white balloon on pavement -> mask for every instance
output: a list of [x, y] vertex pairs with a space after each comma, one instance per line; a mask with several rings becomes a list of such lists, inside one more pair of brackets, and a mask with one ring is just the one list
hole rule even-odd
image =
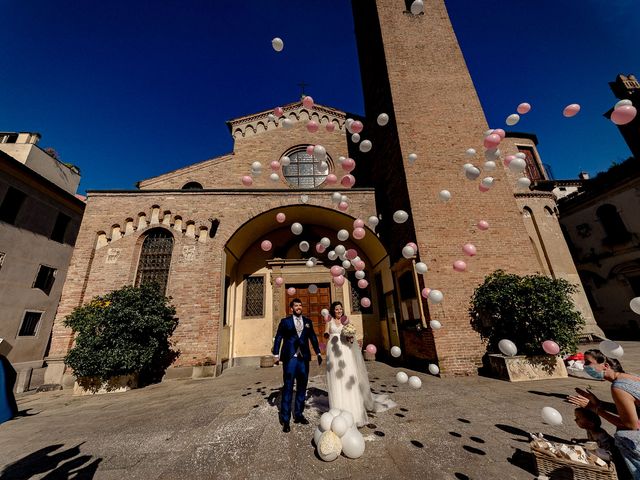
[[401, 371], [396, 374], [396, 379], [398, 383], [403, 384], [408, 382], [409, 377], [405, 372]]
[[338, 437], [342, 437], [345, 434], [349, 427], [348, 427], [346, 419], [343, 416], [339, 415], [332, 419], [331, 425], [331, 429]]
[[411, 376], [408, 382], [411, 387], [415, 389], [417, 389], [421, 388], [422, 384], [422, 382], [420, 378], [416, 376]]
[[364, 439], [362, 435], [355, 426], [350, 428], [342, 438], [342, 452], [345, 456], [349, 458], [354, 459], [360, 458], [363, 454], [365, 450], [365, 443]]
[[334, 414], [333, 416], [330, 412], [325, 412], [320, 418], [320, 428], [323, 432], [327, 431], [331, 429], [331, 425], [334, 418]]
[[434, 364], [429, 364], [428, 368], [429, 372], [433, 375], [438, 375], [440, 370], [438, 366]]

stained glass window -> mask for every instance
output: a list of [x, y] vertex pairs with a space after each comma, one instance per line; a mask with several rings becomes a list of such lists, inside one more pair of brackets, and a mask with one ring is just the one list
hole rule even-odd
[[329, 164], [326, 160], [326, 165], [322, 165], [320, 160], [316, 159], [313, 155], [309, 155], [304, 148], [287, 154], [290, 159], [290, 165], [282, 167], [284, 177], [290, 185], [296, 188], [311, 189], [317, 187], [323, 183], [329, 173]]
[[155, 282], [159, 285], [160, 291], [164, 294], [166, 290], [173, 246], [173, 238], [171, 234], [163, 229], [156, 229], [148, 233], [143, 243], [138, 268], [136, 279], [136, 285]]

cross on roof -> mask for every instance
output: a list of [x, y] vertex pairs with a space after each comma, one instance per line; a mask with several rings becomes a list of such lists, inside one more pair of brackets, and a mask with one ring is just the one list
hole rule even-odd
[[305, 86], [309, 86], [311, 84], [306, 83], [303, 81], [297, 84], [297, 85], [301, 87], [301, 98], [304, 98], [305, 94], [305, 92], [304, 90]]

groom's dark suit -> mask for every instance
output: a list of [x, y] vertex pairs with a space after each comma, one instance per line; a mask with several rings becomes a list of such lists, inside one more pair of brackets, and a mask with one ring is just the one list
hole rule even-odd
[[317, 337], [310, 319], [302, 315], [302, 330], [299, 336], [295, 324], [294, 316], [290, 315], [280, 321], [274, 341], [273, 354], [278, 355], [283, 364], [283, 376], [284, 386], [282, 391], [281, 420], [286, 423], [290, 421], [294, 379], [296, 384], [296, 395], [294, 411], [294, 418], [301, 418], [303, 414], [311, 354], [309, 346], [310, 340], [316, 354], [321, 355]]

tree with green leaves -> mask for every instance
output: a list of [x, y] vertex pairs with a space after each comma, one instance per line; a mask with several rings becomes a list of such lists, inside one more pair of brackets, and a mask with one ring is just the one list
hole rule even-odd
[[502, 270], [496, 270], [485, 278], [484, 282], [474, 291], [469, 312], [472, 326], [487, 344], [487, 352], [492, 353], [499, 353], [498, 342], [503, 339], [508, 339], [515, 343], [520, 354], [531, 355], [543, 354], [542, 343], [546, 340], [552, 340], [557, 343], [563, 353], [572, 353], [576, 351], [580, 333], [585, 322], [580, 313], [576, 310], [571, 297], [577, 290], [576, 286], [563, 279], [555, 279], [542, 275], [532, 275], [522, 276], [507, 273]]

